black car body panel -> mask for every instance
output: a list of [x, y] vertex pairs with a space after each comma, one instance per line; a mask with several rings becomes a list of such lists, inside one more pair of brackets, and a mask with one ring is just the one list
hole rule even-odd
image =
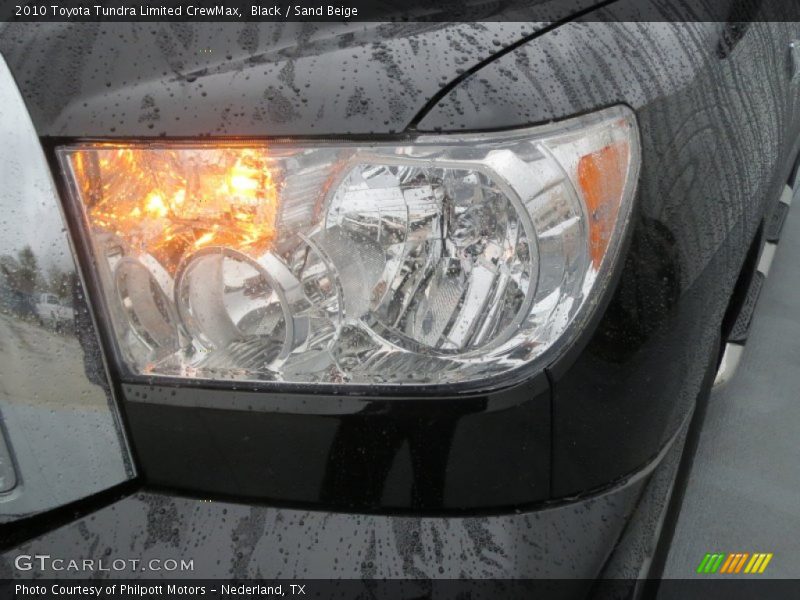
[[[144, 564], [178, 555], [193, 560], [193, 570], [148, 571], [147, 578], [320, 579], [349, 579], [359, 585], [336, 584], [334, 589], [343, 597], [381, 597], [380, 579], [388, 580], [385, 596], [395, 597], [399, 589], [412, 597], [462, 592], [478, 598], [510, 597], [582, 598], [592, 591], [592, 578], [601, 573], [620, 582], [611, 591], [626, 592], [641, 569], [642, 552], [654, 545], [659, 529], [652, 526], [662, 518], [679, 462], [689, 419], [666, 451], [638, 474], [583, 499], [540, 506], [535, 510], [492, 515], [441, 516], [358, 514], [295, 509], [203, 499], [156, 492], [136, 493], [0, 555], [0, 577], [82, 577], [77, 571], [19, 571], [14, 564], [16, 557], [46, 553], [53, 557], [134, 555]], [[129, 578], [130, 570], [99, 572], [100, 577]], [[442, 589], [437, 589], [434, 579], [444, 579]], [[517, 588], [510, 580], [524, 579]], [[409, 580], [403, 588], [397, 580]]]
[[520, 47], [467, 78], [417, 125], [421, 130], [448, 130], [512, 127], [588, 111], [605, 104], [626, 103], [636, 110], [642, 135], [643, 163], [629, 255], [614, 299], [588, 346], [573, 363], [558, 365], [550, 371], [554, 382], [553, 413], [553, 483], [555, 496], [572, 494], [600, 485], [644, 463], [671, 436], [693, 403], [717, 346], [721, 320], [746, 253], [764, 215], [788, 178], [797, 150], [800, 98], [787, 44], [799, 34], [796, 22], [753, 23], [735, 47], [721, 57], [726, 23], [637, 23], [613, 21], [615, 5], [609, 6], [607, 22], [571, 22]]
[[[285, 394], [265, 403], [262, 392], [180, 389], [127, 384], [122, 387], [130, 429], [145, 478], [158, 486], [226, 497], [242, 497], [273, 504], [303, 506], [360, 512], [419, 512], [426, 513], [500, 510], [550, 498], [550, 395], [546, 380], [536, 378], [511, 388], [472, 397], [408, 398], [339, 398], [319, 395]], [[214, 407], [202, 407], [206, 400]]]
[[425, 104], [461, 70], [465, 71], [503, 48], [543, 27], [545, 23], [461, 23], [351, 24], [290, 22], [257, 24], [203, 23], [168, 23], [145, 25], [134, 23], [46, 23], [34, 29], [28, 24], [8, 24], [1, 38], [0, 49], [16, 77], [40, 135], [79, 138], [95, 137], [292, 136], [379, 134], [403, 131]]
[[[296, 510], [210, 501], [152, 493], [136, 494], [87, 517], [15, 549], [13, 555], [30, 555], [47, 550], [53, 557], [73, 554], [115, 556], [123, 550], [144, 560], [174, 556], [175, 552], [194, 559], [195, 572], [150, 573], [147, 577], [270, 578], [426, 579], [431, 578], [569, 578], [575, 574], [598, 573], [635, 506], [646, 479], [639, 478], [586, 502], [578, 512], [569, 504], [529, 513], [488, 516], [438, 517], [367, 515]], [[15, 574], [12, 553], [0, 557], [0, 578]], [[578, 580], [571, 591], [586, 589], [592, 582]], [[128, 574], [108, 572], [106, 576], [123, 577]], [[57, 575], [71, 577], [81, 574], [64, 572]]]

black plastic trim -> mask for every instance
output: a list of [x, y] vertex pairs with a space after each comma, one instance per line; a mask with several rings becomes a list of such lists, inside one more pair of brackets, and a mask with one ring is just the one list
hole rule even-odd
[[0, 526], [0, 551], [14, 547], [57, 528], [61, 527], [107, 506], [111, 505], [135, 492], [141, 486], [141, 482], [137, 480], [130, 480], [123, 483], [88, 497], [33, 516], [23, 518], [7, 524]]

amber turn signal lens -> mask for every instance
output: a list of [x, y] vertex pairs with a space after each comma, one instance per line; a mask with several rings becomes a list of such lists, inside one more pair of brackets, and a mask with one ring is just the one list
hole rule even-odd
[[594, 266], [598, 268], [604, 256], [614, 230], [627, 175], [629, 160], [629, 144], [626, 139], [606, 146], [599, 150], [581, 158], [578, 167], [578, 180], [585, 199], [589, 215], [590, 253]]

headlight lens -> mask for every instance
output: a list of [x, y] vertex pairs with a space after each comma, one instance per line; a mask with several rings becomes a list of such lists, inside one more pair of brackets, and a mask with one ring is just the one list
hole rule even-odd
[[549, 358], [570, 342], [606, 281], [630, 212], [639, 162], [638, 136], [632, 112], [619, 107], [553, 125], [505, 133], [421, 136], [408, 143], [89, 143], [60, 148], [59, 155], [93, 249], [98, 275], [120, 357], [133, 374], [197, 379], [405, 385], [472, 382]]

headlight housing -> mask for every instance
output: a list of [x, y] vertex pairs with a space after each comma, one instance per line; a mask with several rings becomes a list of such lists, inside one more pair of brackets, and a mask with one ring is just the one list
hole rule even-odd
[[640, 160], [638, 134], [632, 111], [617, 107], [553, 125], [501, 133], [419, 136], [410, 141], [370, 143], [319, 142], [84, 143], [57, 150], [86, 238], [90, 241], [103, 299], [120, 359], [134, 376], [194, 379], [390, 385], [463, 384], [496, 376], [525, 365], [541, 365], [570, 343], [606, 283], [629, 217]]

